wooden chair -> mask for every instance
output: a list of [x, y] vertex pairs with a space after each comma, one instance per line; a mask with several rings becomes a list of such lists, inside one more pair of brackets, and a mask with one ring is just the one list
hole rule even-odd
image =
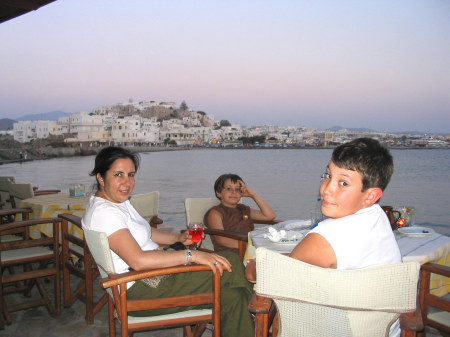
[[39, 195], [54, 194], [62, 191], [56, 189], [54, 190], [44, 190], [34, 189], [32, 185], [27, 183], [12, 183], [9, 187], [10, 201], [13, 208], [16, 208], [16, 200], [22, 200], [34, 197]]
[[[0, 328], [3, 328], [5, 323], [11, 323], [11, 318], [9, 313], [37, 306], [46, 306], [49, 312], [55, 315], [59, 315], [60, 311], [60, 280], [59, 247], [59, 233], [60, 219], [56, 218], [47, 218], [43, 219], [38, 219], [19, 221], [0, 225], [0, 271], [1, 275], [0, 284]], [[29, 236], [29, 227], [45, 223], [52, 223], [54, 236], [50, 238], [31, 239]], [[21, 292], [28, 297], [32, 296], [32, 299], [25, 302], [7, 305], [5, 295], [17, 292]], [[54, 282], [54, 294], [55, 302], [53, 306], [42, 284], [42, 278], [53, 278]], [[3, 242], [2, 234], [18, 229], [25, 229], [25, 235], [22, 239]], [[36, 299], [32, 291], [35, 285], [41, 297]], [[15, 269], [13, 273], [7, 273], [11, 268]], [[11, 288], [7, 285], [14, 285]]]
[[[338, 270], [314, 266], [269, 250], [264, 248], [258, 248], [256, 252], [257, 274], [256, 293], [248, 308], [256, 314], [256, 336], [267, 336], [271, 301], [275, 302], [280, 318], [280, 336], [351, 336], [366, 337], [386, 336], [392, 323], [403, 313], [408, 313], [416, 319], [417, 291], [420, 265], [416, 261], [356, 270]], [[406, 328], [402, 325], [402, 336], [415, 336], [417, 331], [424, 330], [420, 320], [416, 320], [415, 325], [411, 324]], [[408, 318], [402, 317], [401, 324]]]
[[[6, 221], [4, 219], [11, 219], [16, 218], [19, 220], [29, 220], [29, 214], [33, 212], [31, 208], [11, 208], [9, 209], [0, 209], [0, 225], [11, 222], [10, 220]], [[27, 230], [23, 228], [18, 228], [16, 229], [12, 229], [8, 231], [4, 231], [1, 235], [3, 236], [3, 242], [18, 239], [20, 239]], [[20, 215], [20, 217], [17, 216]]]
[[163, 223], [163, 220], [158, 217], [159, 201], [159, 192], [157, 191], [141, 194], [135, 194], [131, 196], [130, 201], [132, 205], [142, 217], [148, 221], [151, 226], [155, 228], [159, 225]]
[[2, 209], [8, 209], [12, 208], [9, 191], [10, 189], [10, 185], [15, 182], [15, 178], [11, 176], [0, 176], [0, 201], [4, 203], [3, 204]]
[[[106, 293], [99, 298], [94, 298], [94, 282], [99, 275], [98, 269], [93, 259], [85, 240], [73, 234], [73, 231], [69, 231], [69, 225], [77, 227], [82, 233], [81, 218], [77, 216], [68, 214], [59, 214], [58, 217], [62, 219], [61, 233], [62, 237], [62, 255], [64, 307], [70, 307], [76, 300], [80, 300], [85, 304], [87, 325], [93, 324], [95, 316], [108, 301], [108, 297]], [[139, 213], [154, 227], [163, 222], [158, 216], [159, 192], [149, 192], [151, 193], [133, 195], [130, 201]], [[75, 288], [71, 287], [71, 276], [77, 277], [79, 281]]]
[[420, 306], [422, 310], [422, 316], [424, 325], [430, 326], [436, 329], [444, 336], [450, 336], [450, 301], [447, 296], [441, 297], [430, 293], [430, 283], [431, 273], [443, 277], [450, 277], [450, 267], [445, 266], [432, 263], [427, 263], [421, 266], [420, 277], [420, 287], [419, 296]]
[[[109, 322], [109, 331], [111, 337], [115, 336], [115, 317], [121, 322], [121, 337], [129, 337], [133, 332], [138, 331], [183, 326], [185, 337], [200, 336], [205, 329], [206, 323], [213, 322], [214, 329], [213, 336], [220, 337], [220, 273], [213, 274], [212, 292], [200, 294], [141, 300], [127, 300], [127, 282], [139, 280], [145, 278], [161, 275], [187, 272], [212, 271], [208, 266], [196, 264], [157, 269], [139, 272], [134, 271], [122, 274], [115, 274], [108, 239], [105, 233], [88, 230], [84, 230], [86, 240], [103, 278], [100, 282], [101, 286], [107, 290], [108, 296]], [[135, 317], [127, 315], [132, 311], [148, 310], [159, 308], [180, 307], [188, 305], [199, 305], [202, 304], [211, 304], [213, 309], [202, 309], [183, 311], [178, 313], [148, 317]]]
[[[94, 282], [99, 275], [98, 269], [93, 259], [85, 240], [74, 235], [73, 231], [69, 231], [69, 225], [77, 227], [82, 232], [81, 222], [81, 218], [75, 215], [67, 214], [59, 214], [58, 216], [62, 221], [61, 227], [62, 247], [61, 261], [63, 272], [63, 303], [65, 308], [69, 307], [77, 300], [82, 301], [85, 305], [87, 326], [93, 324], [95, 315], [99, 312], [106, 303], [108, 299], [107, 294], [103, 294], [100, 298], [94, 298]], [[71, 287], [71, 275], [78, 278], [79, 281], [75, 288]]]
[[[206, 212], [211, 208], [220, 204], [220, 200], [216, 198], [186, 198], [184, 204], [185, 204], [186, 222], [186, 226], [191, 222], [201, 222], [203, 223]], [[230, 238], [238, 241], [238, 253], [242, 260], [243, 259], [247, 247], [248, 239], [248, 235], [241, 233], [217, 229], [205, 228], [204, 232], [206, 237], [202, 241], [201, 248], [206, 250], [213, 251], [214, 249], [213, 244], [210, 237], [214, 235]], [[279, 222], [277, 219], [272, 221], [255, 221], [255, 224], [275, 224]]]

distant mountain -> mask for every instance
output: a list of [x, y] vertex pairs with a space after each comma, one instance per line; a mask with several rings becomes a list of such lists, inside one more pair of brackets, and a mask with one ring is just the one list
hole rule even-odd
[[378, 132], [372, 129], [364, 128], [347, 128], [340, 126], [334, 126], [332, 127], [327, 129], [326, 131], [330, 131], [334, 132], [345, 129], [346, 130], [357, 132]]
[[0, 131], [6, 130], [10, 129], [11, 130], [13, 129], [13, 125], [15, 121], [16, 122], [15, 120], [4, 118], [6, 119], [0, 119]]
[[43, 120], [56, 121], [61, 117], [66, 117], [70, 115], [71, 115], [71, 113], [67, 113], [60, 111], [55, 110], [57, 111], [46, 112], [48, 113], [33, 114], [29, 114], [16, 119], [16, 121], [32, 121]]
[[[360, 132], [373, 132], [377, 133], [381, 132], [376, 130], [365, 128], [347, 128], [340, 126], [336, 126], [329, 128], [325, 131], [335, 132], [344, 129], [349, 131]], [[396, 134], [421, 135], [425, 133], [420, 131], [419, 131], [415, 130], [417, 131], [386, 131], [392, 134]], [[432, 134], [434, 133], [430, 133], [428, 134]]]

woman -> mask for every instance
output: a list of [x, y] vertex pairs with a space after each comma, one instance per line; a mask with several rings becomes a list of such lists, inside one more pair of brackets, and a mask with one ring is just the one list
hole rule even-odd
[[[104, 232], [107, 234], [116, 273], [123, 273], [132, 269], [136, 271], [174, 266], [193, 262], [210, 266], [214, 273], [219, 272], [221, 276], [221, 336], [254, 336], [253, 320], [247, 308], [252, 294], [252, 285], [244, 278], [244, 268], [238, 256], [230, 253], [218, 254], [187, 250], [175, 251], [167, 251], [157, 250], [160, 244], [170, 244], [181, 241], [184, 245], [192, 244], [188, 231], [180, 234], [169, 233], [150, 227], [129, 202], [135, 183], [135, 175], [139, 166], [139, 156], [119, 147], [107, 147], [100, 151], [95, 160], [95, 166], [90, 174], [96, 177], [98, 191], [89, 200], [82, 220], [83, 228]], [[175, 274], [164, 280], [155, 289], [142, 281], [131, 282], [127, 285], [128, 289], [127, 296], [131, 299], [157, 298], [163, 296], [172, 296], [210, 291], [212, 285], [211, 272], [204, 272]], [[159, 315], [193, 308], [191, 307], [152, 310], [148, 312], [134, 312], [129, 315], [141, 316]]]

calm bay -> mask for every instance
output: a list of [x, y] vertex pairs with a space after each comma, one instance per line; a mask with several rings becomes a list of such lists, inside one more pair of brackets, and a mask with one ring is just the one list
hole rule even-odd
[[[141, 166], [137, 175], [134, 193], [143, 193], [156, 190], [160, 191], [160, 216], [167, 225], [181, 228], [185, 226], [184, 199], [188, 197], [214, 197], [213, 186], [215, 179], [222, 173], [235, 173], [241, 176], [248, 185], [262, 196], [276, 211], [278, 219], [309, 219], [310, 210], [314, 208], [321, 176], [329, 160], [332, 150], [328, 149], [193, 149], [195, 150], [141, 153]], [[431, 226], [437, 231], [450, 236], [450, 149], [418, 149], [394, 150], [390, 151], [394, 158], [395, 168], [393, 177], [379, 204], [399, 206], [414, 206], [416, 214], [416, 225]], [[70, 184], [81, 183], [86, 186], [86, 190], [90, 192], [95, 181], [89, 174], [94, 165], [94, 156], [63, 158], [0, 165], [0, 176], [14, 176], [17, 181], [28, 182], [43, 189], [60, 189], [67, 193]], [[253, 201], [244, 198], [243, 202], [254, 207]]]

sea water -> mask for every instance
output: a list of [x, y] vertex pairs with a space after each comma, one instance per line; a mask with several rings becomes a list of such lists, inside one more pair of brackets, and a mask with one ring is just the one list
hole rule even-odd
[[[223, 173], [234, 173], [240, 175], [247, 184], [272, 206], [276, 213], [278, 219], [309, 219], [310, 211], [314, 209], [321, 177], [329, 160], [332, 150], [328, 149], [201, 149], [195, 150], [141, 153], [141, 165], [136, 178], [135, 194], [158, 190], [160, 194], [159, 214], [166, 225], [185, 228], [184, 199], [188, 197], [214, 197], [213, 185], [216, 178]], [[395, 166], [394, 174], [381, 200], [380, 205], [407, 206], [415, 207], [416, 219], [414, 224], [432, 226], [438, 232], [450, 235], [450, 150], [442, 149], [406, 150], [391, 150]], [[28, 182], [42, 189], [59, 189], [68, 193], [70, 184], [84, 184], [88, 194], [96, 180], [88, 174], [94, 167], [94, 156], [64, 158], [0, 165], [0, 175], [4, 176], [13, 175], [17, 181]], [[251, 206], [256, 207], [251, 199], [245, 198], [241, 201]]]

